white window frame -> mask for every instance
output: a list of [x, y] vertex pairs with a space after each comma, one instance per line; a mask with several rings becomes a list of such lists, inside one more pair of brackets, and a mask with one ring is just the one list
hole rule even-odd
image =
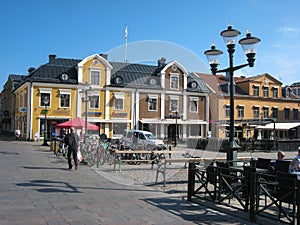
[[[260, 114], [260, 110], [259, 106], [254, 106], [253, 109], [253, 118], [259, 118]], [[255, 113], [257, 110], [257, 114]]]
[[[117, 110], [124, 110], [124, 98], [125, 100], [124, 93], [122, 92], [117, 92], [115, 93], [114, 94], [114, 109]], [[121, 102], [120, 107], [117, 107], [118, 104], [116, 104], [120, 101]]]
[[238, 117], [240, 118], [244, 118], [244, 105], [238, 105]]
[[268, 98], [269, 96], [269, 86], [263, 86], [263, 97]]
[[[59, 108], [70, 108], [71, 106], [71, 90], [69, 90], [59, 89]], [[62, 99], [61, 95], [68, 95], [69, 97], [69, 106], [63, 106], [61, 105], [62, 101]]]
[[224, 110], [225, 116], [226, 118], [230, 117], [230, 105], [229, 104], [225, 104], [224, 106]]
[[259, 86], [255, 85], [253, 87], [253, 96], [259, 97]]
[[[278, 87], [273, 87], [273, 92], [272, 90], [273, 98], [278, 98]], [[275, 95], [275, 93], [276, 93], [276, 94]]]
[[[90, 98], [89, 103], [89, 109], [100, 109], [100, 95], [96, 95], [94, 94], [89, 97]], [[98, 107], [91, 107], [91, 104], [94, 98], [97, 98], [98, 103]]]
[[170, 96], [170, 100], [169, 109], [170, 112], [175, 112], [177, 111], [178, 113], [179, 107], [179, 97], [177, 96]]
[[[100, 80], [101, 74], [101, 70], [99, 69], [90, 69], [90, 84], [93, 86], [100, 86], [100, 82], [101, 84]], [[95, 83], [96, 79], [94, 78], [96, 78], [95, 74], [92, 73], [98, 73], [98, 83]]]
[[[190, 97], [190, 113], [198, 113], [199, 99], [198, 97]], [[193, 110], [192, 107], [195, 102], [196, 104], [195, 103], [196, 110]]]
[[46, 95], [47, 96], [49, 100], [49, 102], [47, 106], [47, 107], [51, 107], [51, 96], [52, 88], [41, 88], [39, 89], [40, 97], [39, 95], [40, 99], [39, 103], [40, 107], [45, 107], [44, 103], [44, 99]]
[[[158, 108], [158, 95], [148, 95], [148, 111], [150, 111], [157, 112]], [[150, 109], [150, 108], [153, 103], [151, 102], [153, 98], [154, 99], [156, 100], [155, 109]]]
[[170, 90], [179, 90], [179, 74], [170, 74]]

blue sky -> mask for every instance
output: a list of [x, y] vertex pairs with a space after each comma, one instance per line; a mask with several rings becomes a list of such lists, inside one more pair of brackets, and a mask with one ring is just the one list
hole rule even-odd
[[[126, 24], [128, 24], [128, 45], [126, 57], [128, 62], [156, 62], [159, 57], [166, 57], [167, 61], [176, 60], [184, 66], [188, 71], [209, 73], [209, 67], [203, 52], [210, 48], [211, 43], [215, 41], [216, 47], [224, 52], [221, 63], [220, 70], [228, 67], [228, 56], [224, 42], [220, 35], [221, 31], [227, 28], [228, 22], [231, 21], [233, 28], [239, 29], [242, 33], [240, 38], [244, 38], [247, 28], [251, 31], [253, 36], [259, 37], [261, 41], [258, 51], [254, 68], [245, 68], [236, 72], [236, 76], [242, 75], [252, 76], [269, 73], [285, 85], [300, 81], [299, 75], [300, 67], [300, 0], [224, 0], [216, 1], [188, 0], [184, 1], [158, 0], [113, 0], [109, 1], [99, 0], [11, 0], [1, 3], [0, 23], [1, 27], [0, 44], [0, 80], [1, 90], [9, 74], [27, 74], [28, 67], [37, 67], [48, 62], [48, 54], [55, 54], [59, 57], [81, 59], [96, 53], [108, 53], [110, 61], [124, 61], [125, 55], [125, 44], [124, 33]], [[247, 62], [241, 47], [237, 45], [234, 61], [235, 66]]]

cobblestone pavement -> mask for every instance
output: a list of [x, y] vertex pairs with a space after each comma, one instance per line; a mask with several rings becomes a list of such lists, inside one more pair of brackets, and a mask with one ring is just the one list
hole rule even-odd
[[[0, 142], [0, 225], [38, 224], [88, 224], [103, 224], [107, 225], [122, 224], [170, 224], [174, 225], [189, 224], [251, 224], [247, 218], [224, 211], [215, 210], [206, 205], [192, 204], [186, 201], [187, 175], [187, 170], [183, 168], [184, 163], [173, 163], [167, 166], [167, 185], [165, 190], [162, 183], [155, 184], [156, 169], [151, 170], [150, 164], [132, 165], [123, 164], [121, 172], [113, 170], [113, 165], [103, 165], [98, 168], [81, 165], [78, 171], [68, 171], [66, 159], [61, 156], [57, 156], [50, 151], [48, 147], [40, 146], [42, 143], [22, 142], [17, 142], [1, 137]], [[221, 157], [225, 154], [206, 151], [196, 151], [196, 155], [209, 157], [214, 156]], [[253, 153], [253, 157], [263, 156], [276, 157], [276, 153]], [[259, 224], [275, 224], [262, 219]], [[287, 153], [287, 157], [294, 156], [295, 152]], [[163, 181], [160, 175], [159, 182]], [[240, 153], [246, 155], [251, 153]]]
[[[154, 169], [151, 169], [151, 164], [146, 163], [142, 163], [138, 165], [129, 165], [126, 163], [121, 163], [121, 170], [120, 172], [117, 164], [115, 171], [113, 165], [109, 165], [105, 163], [104, 165], [99, 165], [99, 168], [93, 167], [98, 173], [102, 173], [103, 176], [105, 172], [107, 178], [112, 180], [116, 179], [120, 181], [121, 178], [125, 180], [127, 183], [149, 186], [153, 188], [180, 196], [186, 197], [187, 193], [187, 183], [188, 171], [186, 163], [174, 163], [167, 164], [166, 175], [166, 179], [167, 183], [164, 189], [163, 182], [163, 178], [161, 172], [158, 177], [158, 182], [159, 183], [155, 184], [156, 172], [157, 165], [154, 166]], [[195, 156], [199, 157], [203, 157], [212, 159], [217, 158], [226, 158], [226, 154], [222, 152], [217, 152], [201, 150], [187, 149], [183, 146], [179, 146], [171, 149], [175, 151], [178, 150], [179, 153], [171, 156], [175, 158], [182, 157], [182, 151], [184, 150], [189, 153]], [[276, 151], [269, 152], [257, 151], [255, 152], [239, 152], [237, 157], [243, 157], [256, 158], [263, 157], [267, 158], [276, 159], [277, 155]], [[292, 158], [297, 154], [296, 150], [292, 150], [286, 153], [286, 158]]]

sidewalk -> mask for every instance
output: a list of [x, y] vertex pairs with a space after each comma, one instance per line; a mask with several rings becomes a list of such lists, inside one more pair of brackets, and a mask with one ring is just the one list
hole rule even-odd
[[[202, 205], [192, 204], [186, 201], [187, 170], [182, 168], [182, 164], [172, 164], [167, 172], [168, 180], [166, 191], [162, 189], [162, 184], [154, 184], [155, 178], [155, 170], [151, 170], [149, 164], [133, 165], [122, 165], [122, 172], [113, 171], [113, 165], [107, 165], [90, 167], [81, 165], [78, 171], [67, 170], [67, 162], [63, 157], [57, 156], [50, 151], [50, 147], [40, 146], [43, 143], [6, 141], [0, 141], [0, 172], [1, 176], [0, 191], [0, 225], [21, 224], [72, 224], [103, 224], [107, 225], [124, 224], [168, 224], [173, 225], [182, 224], [252, 224], [240, 212], [231, 212], [225, 209], [212, 209], [208, 202]], [[258, 224], [275, 224], [276, 221], [269, 221], [261, 219]], [[215, 153], [201, 151], [197, 153], [211, 155]], [[267, 153], [273, 156], [277, 153]]]
[[112, 225], [119, 224], [123, 225], [158, 224], [176, 225], [205, 224], [248, 224], [248, 222], [225, 213], [187, 202], [184, 198], [166, 193], [151, 187], [132, 183], [129, 178], [122, 176], [114, 176], [99, 169], [85, 166], [80, 166], [78, 171], [68, 170], [66, 160], [53, 154], [48, 147], [41, 146], [41, 143], [8, 141], [0, 141], [0, 172], [1, 176], [0, 189], [0, 225], [17, 225], [22, 224], [27, 225], [52, 225], [66, 224], [77, 225], [92, 225], [97, 224]]

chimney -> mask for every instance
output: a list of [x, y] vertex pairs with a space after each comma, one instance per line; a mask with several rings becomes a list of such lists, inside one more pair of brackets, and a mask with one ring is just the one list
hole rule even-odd
[[102, 54], [101, 52], [100, 56], [107, 60], [108, 56], [108, 54]]
[[53, 62], [56, 58], [56, 55], [54, 54], [50, 54], [49, 57], [49, 63]]
[[28, 70], [28, 73], [30, 74], [36, 69], [34, 67], [30, 67]]
[[162, 57], [160, 57], [162, 58], [157, 61], [158, 63], [158, 67], [162, 67], [166, 65], [166, 58]]

